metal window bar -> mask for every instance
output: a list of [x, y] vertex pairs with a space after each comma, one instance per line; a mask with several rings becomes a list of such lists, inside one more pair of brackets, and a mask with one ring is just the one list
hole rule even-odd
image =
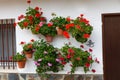
[[3, 19], [1, 20], [0, 21], [0, 30], [1, 36], [0, 34], [1, 41], [0, 39], [1, 43], [0, 41], [1, 47], [0, 55], [1, 53], [0, 60], [0, 66], [2, 66], [4, 70], [7, 66], [9, 70], [11, 66], [14, 70], [16, 66], [16, 62], [10, 60], [9, 57], [14, 55], [16, 52], [16, 43], [14, 42], [16, 42], [15, 27], [13, 26], [15, 21], [15, 19]]

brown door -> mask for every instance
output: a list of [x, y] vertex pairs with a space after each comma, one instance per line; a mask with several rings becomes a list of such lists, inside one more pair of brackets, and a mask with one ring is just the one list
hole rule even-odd
[[102, 21], [103, 25], [102, 28], [103, 44], [103, 57], [104, 73], [104, 80], [120, 80], [120, 13], [114, 13], [112, 14], [102, 14]]

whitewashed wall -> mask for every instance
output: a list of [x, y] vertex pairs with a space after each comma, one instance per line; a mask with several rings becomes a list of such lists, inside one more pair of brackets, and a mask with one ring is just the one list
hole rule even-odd
[[[71, 18], [74, 18], [80, 15], [80, 14], [84, 14], [86, 18], [88, 18], [90, 20], [90, 24], [93, 25], [94, 29], [94, 30], [91, 37], [89, 38], [95, 42], [95, 47], [93, 47], [93, 55], [95, 55], [100, 60], [100, 64], [97, 64], [94, 68], [96, 69], [96, 73], [94, 74], [103, 74], [102, 53], [102, 33], [101, 26], [102, 28], [101, 15], [103, 13], [116, 13], [120, 12], [120, 0], [32, 0], [31, 8], [32, 7], [38, 6], [41, 7], [44, 13], [44, 17], [45, 15], [49, 20], [51, 17], [51, 13], [53, 12], [57, 14], [59, 16], [71, 16]], [[0, 0], [0, 19], [11, 18], [16, 18], [16, 22], [18, 16], [25, 13], [25, 11], [28, 6], [28, 3], [27, 5], [26, 0]], [[16, 30], [17, 46], [17, 51], [21, 51], [22, 47], [18, 44], [22, 41], [26, 41], [26, 42], [30, 40], [31, 39], [38, 39], [38, 36], [40, 35], [31, 35], [33, 34], [29, 31], [27, 30], [22, 30], [17, 26]], [[69, 42], [70, 41], [74, 46], [79, 47], [80, 43], [77, 42], [72, 38], [69, 40], [64, 39], [66, 38], [60, 37], [56, 37], [53, 42], [54, 46], [59, 47], [60, 49], [65, 42]], [[29, 69], [28, 68], [29, 63], [31, 63], [29, 59], [28, 64], [26, 68], [24, 70], [28, 71], [29, 72], [33, 72], [34, 70], [35, 69], [34, 66], [31, 66], [31, 68], [34, 68], [33, 70]], [[82, 74], [85, 72], [76, 72]]]

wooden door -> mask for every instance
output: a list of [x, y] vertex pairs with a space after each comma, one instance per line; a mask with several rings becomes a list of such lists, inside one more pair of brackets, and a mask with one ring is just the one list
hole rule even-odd
[[102, 21], [103, 25], [102, 28], [103, 48], [103, 57], [104, 73], [104, 80], [120, 80], [120, 13], [112, 13], [114, 14], [110, 13], [112, 14], [102, 14]]

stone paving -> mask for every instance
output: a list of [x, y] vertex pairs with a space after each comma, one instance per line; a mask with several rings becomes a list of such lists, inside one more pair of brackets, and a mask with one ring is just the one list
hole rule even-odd
[[40, 76], [33, 74], [11, 74], [13, 73], [9, 74], [4, 74], [0, 73], [0, 80], [103, 80], [103, 76], [101, 75], [50, 75], [50, 77], [46, 79], [47, 78], [41, 78]]

